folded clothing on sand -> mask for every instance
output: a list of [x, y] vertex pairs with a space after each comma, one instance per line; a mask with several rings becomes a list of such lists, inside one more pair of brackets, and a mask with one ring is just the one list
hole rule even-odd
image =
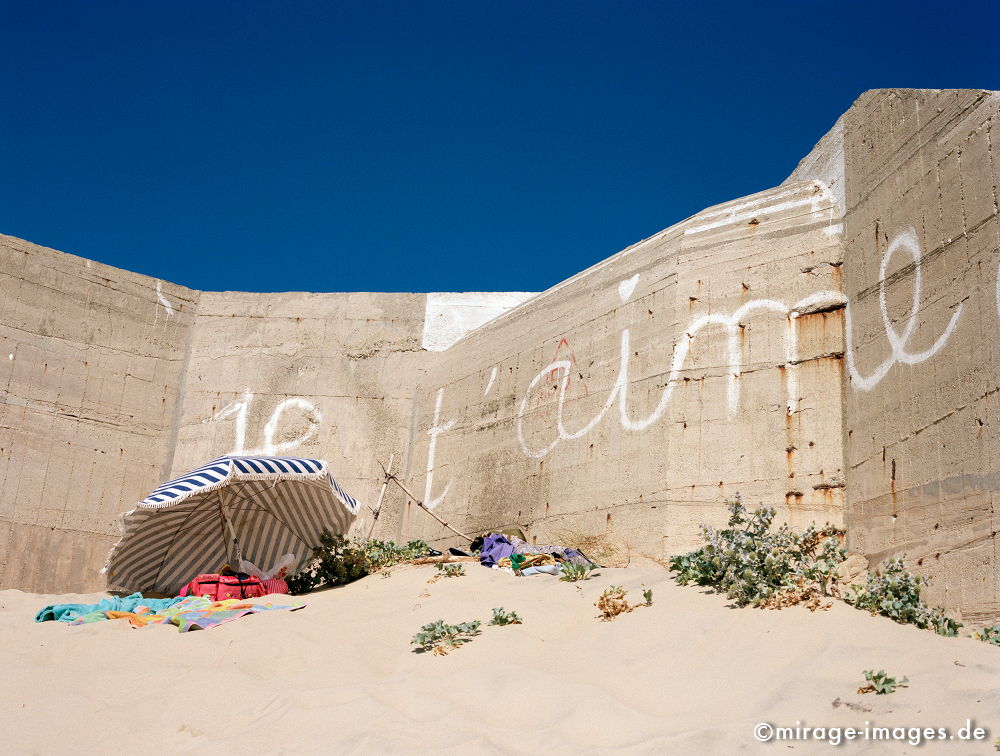
[[[578, 549], [554, 545], [534, 545], [516, 537], [493, 533], [485, 536], [480, 553], [481, 564], [485, 566], [520, 571], [536, 568], [556, 566], [563, 562], [568, 562], [583, 565], [595, 564]], [[537, 571], [552, 572], [546, 569]]]
[[480, 561], [483, 566], [492, 567], [496, 565], [502, 558], [509, 557], [514, 552], [514, 548], [510, 541], [504, 536], [500, 534], [490, 534], [485, 536], [483, 544], [480, 551]]
[[559, 564], [555, 557], [549, 554], [527, 554], [513, 553], [508, 557], [504, 557], [497, 561], [497, 566], [501, 568], [505, 567], [520, 571], [532, 567], [548, 565], [556, 566]]
[[133, 612], [139, 607], [146, 607], [151, 611], [156, 611], [167, 608], [181, 601], [179, 597], [160, 599], [144, 598], [141, 593], [134, 593], [126, 597], [111, 597], [94, 604], [59, 604], [46, 606], [36, 614], [35, 621], [40, 622], [53, 620], [70, 623], [82, 616], [97, 612], [117, 611], [122, 612]]

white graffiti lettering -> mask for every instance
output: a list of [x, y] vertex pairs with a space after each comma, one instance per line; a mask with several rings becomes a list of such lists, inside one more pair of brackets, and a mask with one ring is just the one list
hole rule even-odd
[[[675, 387], [682, 379], [682, 372], [693, 342], [700, 331], [711, 325], [719, 325], [724, 329], [727, 339], [727, 407], [730, 417], [737, 411], [740, 397], [741, 360], [739, 338], [740, 325], [752, 312], [765, 310], [788, 318], [785, 342], [785, 366], [788, 377], [786, 410], [789, 414], [795, 411], [797, 403], [797, 326], [800, 312], [822, 306], [843, 304], [847, 301], [842, 293], [833, 291], [821, 291], [797, 302], [790, 308], [780, 302], [769, 299], [754, 300], [745, 304], [729, 315], [721, 314], [704, 315], [691, 322], [675, 347], [667, 383], [654, 410], [644, 418], [634, 419], [628, 405], [630, 346], [630, 329], [622, 330], [618, 376], [603, 407], [587, 424], [575, 430], [567, 430], [563, 416], [571, 365], [568, 360], [556, 360], [544, 367], [530, 382], [520, 405], [516, 425], [518, 441], [523, 452], [531, 458], [543, 458], [561, 442], [583, 437], [599, 424], [617, 400], [621, 426], [630, 431], [642, 431], [661, 419], [668, 407]], [[556, 406], [556, 437], [546, 446], [539, 449], [530, 449], [525, 439], [523, 425], [531, 394], [540, 381], [554, 371], [562, 371]], [[629, 280], [633, 289], [637, 277]], [[619, 296], [624, 293], [619, 285]]]
[[[323, 418], [317, 407], [303, 398], [297, 397], [288, 398], [280, 402], [275, 408], [263, 429], [262, 445], [258, 448], [246, 449], [246, 439], [249, 408], [255, 397], [248, 387], [241, 398], [231, 403], [204, 422], [217, 421], [235, 415], [235, 434], [234, 447], [228, 454], [253, 456], [257, 455], [272, 456], [279, 455], [297, 447], [315, 437]], [[288, 408], [297, 408], [302, 410], [307, 420], [307, 428], [296, 438], [276, 442], [282, 415]]]
[[491, 371], [490, 377], [487, 385], [484, 391], [483, 396], [487, 396], [494, 384], [497, 374], [497, 368], [498, 367], [494, 366]]
[[[741, 360], [739, 334], [743, 321], [757, 310], [787, 317], [785, 338], [786, 410], [789, 414], [796, 412], [798, 400], [798, 325], [801, 313], [832, 306], [845, 305], [845, 318], [847, 369], [856, 390], [869, 391], [877, 385], [896, 362], [912, 365], [924, 362], [938, 352], [949, 340], [963, 312], [964, 302], [958, 305], [944, 330], [930, 347], [920, 352], [909, 351], [908, 344], [918, 323], [922, 292], [921, 250], [914, 228], [907, 228], [893, 239], [881, 261], [879, 276], [879, 304], [884, 330], [892, 353], [870, 375], [864, 376], [858, 371], [854, 355], [852, 307], [843, 294], [835, 291], [821, 291], [804, 298], [790, 307], [776, 300], [761, 299], [748, 302], [730, 314], [719, 313], [700, 316], [688, 324], [680, 341], [675, 345], [667, 383], [654, 410], [644, 418], [634, 418], [628, 407], [630, 348], [631, 333], [627, 328], [622, 331], [618, 375], [606, 401], [597, 414], [581, 427], [573, 430], [567, 428], [564, 419], [566, 392], [572, 365], [568, 360], [555, 360], [544, 367], [530, 382], [520, 405], [516, 425], [518, 441], [523, 452], [531, 458], [543, 458], [561, 442], [582, 438], [594, 429], [617, 402], [620, 423], [625, 430], [642, 431], [660, 420], [668, 408], [673, 391], [679, 381], [694, 340], [702, 330], [713, 325], [721, 326], [726, 336], [727, 368], [727, 412], [731, 418], [738, 408], [740, 397]], [[545, 447], [530, 449], [524, 434], [524, 422], [532, 393], [545, 377], [558, 371], [561, 375], [556, 402], [556, 436]], [[894, 253], [906, 251], [913, 261], [913, 286], [912, 303], [900, 333], [892, 323], [886, 301], [886, 274]], [[618, 293], [624, 303], [631, 296], [638, 279], [637, 275], [619, 282]], [[998, 271], [997, 290], [997, 308], [1000, 315], [1000, 271]], [[688, 232], [701, 231], [700, 227]]]
[[437, 390], [433, 424], [427, 432], [430, 437], [426, 470], [424, 500], [424, 505], [429, 509], [433, 509], [443, 501], [452, 483], [451, 478], [447, 481], [441, 494], [436, 497], [432, 497], [433, 485], [433, 475], [437, 436], [451, 429], [455, 423], [454, 418], [440, 425], [440, 416], [443, 400], [444, 388]]
[[[917, 316], [920, 308], [922, 279], [920, 246], [915, 230], [911, 227], [895, 236], [882, 258], [879, 273], [879, 304], [884, 330], [892, 352], [869, 376], [862, 376], [856, 366], [853, 344], [853, 328], [851, 307], [847, 308], [845, 325], [847, 337], [847, 368], [853, 384], [858, 391], [869, 391], [879, 384], [894, 365], [900, 363], [912, 365], [922, 363], [938, 352], [950, 338], [963, 311], [964, 303], [959, 304], [944, 331], [928, 349], [915, 354], [908, 351], [907, 345], [918, 322]], [[899, 335], [888, 313], [885, 293], [886, 273], [890, 261], [897, 250], [907, 251], [913, 260], [913, 291], [910, 311], [904, 320], [903, 332]]]

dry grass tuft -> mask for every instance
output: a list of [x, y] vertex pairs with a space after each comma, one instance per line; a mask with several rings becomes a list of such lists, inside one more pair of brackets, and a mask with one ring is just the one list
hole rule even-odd
[[824, 603], [819, 592], [815, 587], [791, 589], [774, 595], [760, 602], [759, 607], [769, 609], [780, 609], [801, 604], [812, 612], [819, 610], [827, 611], [832, 607], [832, 603]]
[[631, 551], [629, 547], [616, 541], [607, 534], [603, 533], [595, 534], [572, 528], [568, 528], [554, 532], [552, 543], [575, 548], [597, 563], [601, 566], [612, 568], [628, 567], [631, 560]]
[[627, 600], [625, 590], [620, 586], [611, 586], [604, 591], [598, 599], [595, 605], [601, 613], [601, 621], [609, 621], [621, 614], [633, 611], [638, 605], [630, 605]]

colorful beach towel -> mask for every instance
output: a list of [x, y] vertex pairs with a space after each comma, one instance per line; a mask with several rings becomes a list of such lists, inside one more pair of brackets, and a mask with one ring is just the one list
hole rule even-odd
[[175, 601], [172, 605], [156, 610], [140, 606], [133, 611], [109, 610], [96, 610], [79, 616], [68, 623], [72, 625], [88, 624], [113, 619], [127, 619], [132, 626], [136, 628], [160, 624], [174, 624], [183, 632], [198, 629], [209, 629], [252, 613], [282, 609], [293, 611], [303, 608], [306, 604], [300, 601], [289, 605], [255, 604], [233, 599], [214, 601], [205, 597], [187, 597]]
[[141, 593], [134, 593], [126, 597], [110, 597], [95, 604], [59, 604], [46, 606], [35, 615], [35, 622], [43, 622], [52, 620], [71, 623], [81, 617], [97, 613], [103, 614], [110, 611], [123, 612], [133, 612], [142, 607], [154, 612], [168, 608], [183, 600], [179, 597], [162, 599], [144, 598]]

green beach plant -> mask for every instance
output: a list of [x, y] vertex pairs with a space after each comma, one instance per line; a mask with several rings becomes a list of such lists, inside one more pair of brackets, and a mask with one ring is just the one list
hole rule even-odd
[[645, 606], [651, 606], [653, 602], [653, 593], [652, 589], [645, 589], [643, 592], [643, 597], [645, 601]]
[[868, 685], [858, 688], [858, 693], [868, 693], [873, 692], [878, 695], [885, 695], [893, 693], [899, 687], [907, 687], [908, 678], [904, 677], [899, 680], [888, 676], [883, 669], [875, 673], [873, 670], [865, 670], [863, 673]]
[[479, 629], [481, 622], [477, 620], [451, 625], [446, 624], [440, 619], [420, 627], [420, 631], [413, 636], [411, 644], [419, 646], [415, 651], [419, 653], [431, 652], [437, 655], [445, 655], [450, 651], [468, 642], [475, 636], [481, 634]]
[[581, 565], [569, 562], [562, 562], [562, 573], [559, 579], [562, 581], [575, 582], [588, 579], [594, 575], [600, 573], [593, 572], [598, 569], [598, 565], [592, 564]]
[[847, 556], [841, 544], [842, 531], [828, 524], [821, 528], [811, 525], [799, 533], [784, 524], [772, 529], [775, 511], [772, 507], [762, 507], [749, 514], [737, 492], [734, 500], [726, 502], [730, 512], [727, 528], [717, 530], [708, 526], [701, 526], [706, 545], [692, 552], [675, 556], [670, 560], [669, 569], [675, 572], [677, 583], [709, 586], [725, 593], [739, 605], [777, 608], [805, 601], [812, 601], [810, 608], [818, 608], [820, 596], [828, 596], [836, 591], [837, 567]]
[[312, 559], [305, 569], [298, 574], [287, 579], [290, 592], [297, 595], [324, 587], [346, 584], [372, 573], [414, 558], [427, 552], [429, 546], [422, 540], [409, 541], [405, 546], [399, 546], [392, 541], [383, 541], [375, 539], [348, 539], [341, 535], [336, 535], [324, 530], [320, 537], [320, 544], [313, 548]]
[[931, 629], [940, 635], [954, 637], [963, 624], [945, 615], [943, 607], [929, 607], [921, 598], [921, 589], [930, 583], [926, 578], [916, 576], [906, 569], [901, 559], [889, 559], [882, 570], [868, 574], [865, 585], [851, 585], [851, 594], [844, 598], [850, 604], [859, 609], [867, 610], [874, 615], [886, 616], [901, 624], [912, 624], [923, 629]]
[[459, 564], [438, 563], [436, 567], [439, 572], [441, 577], [457, 577], [466, 575], [463, 565]]
[[1000, 624], [997, 625], [987, 626], [972, 635], [976, 639], [996, 646], [1000, 646]]
[[517, 624], [522, 624], [522, 620], [518, 614], [514, 611], [507, 611], [502, 607], [492, 609], [493, 616], [488, 625], [503, 626]]

